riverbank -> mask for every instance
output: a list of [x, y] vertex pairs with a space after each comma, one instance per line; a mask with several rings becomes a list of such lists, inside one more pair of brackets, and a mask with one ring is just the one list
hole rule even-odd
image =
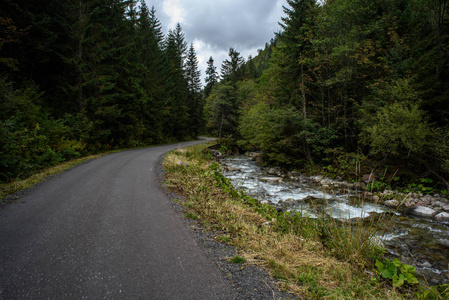
[[350, 227], [341, 228], [334, 222], [304, 218], [285, 212], [279, 212], [272, 206], [260, 202], [233, 188], [229, 181], [220, 173], [218, 164], [211, 162], [213, 156], [205, 153], [205, 145], [187, 150], [178, 150], [167, 155], [164, 166], [167, 171], [166, 184], [174, 191], [183, 196], [183, 204], [186, 217], [197, 220], [208, 229], [222, 232], [217, 239], [239, 248], [239, 255], [250, 261], [256, 262], [270, 270], [271, 275], [279, 280], [279, 286], [292, 292], [300, 298], [312, 299], [333, 298], [356, 299], [393, 299], [410, 298], [423, 291], [415, 286], [404, 285], [400, 288], [393, 287], [391, 281], [380, 278], [372, 258], [381, 256], [381, 248], [366, 242], [370, 237], [370, 232], [358, 232], [358, 235], [349, 234]]
[[[234, 187], [241, 189], [261, 202], [271, 205], [282, 211], [307, 215], [312, 218], [331, 218], [337, 222], [345, 222], [357, 227], [361, 224], [368, 224], [369, 228], [375, 228], [376, 232], [374, 237], [380, 241], [387, 251], [387, 255], [390, 259], [397, 258], [403, 262], [417, 267], [417, 273], [422, 281], [432, 285], [449, 284], [449, 250], [448, 246], [449, 234], [449, 222], [442, 220], [435, 219], [432, 214], [426, 212], [432, 211], [436, 214], [444, 214], [428, 207], [418, 206], [408, 208], [400, 203], [406, 203], [410, 195], [389, 192], [377, 193], [367, 192], [365, 184], [333, 180], [322, 176], [309, 176], [295, 172], [283, 172], [279, 169], [259, 166], [250, 156], [238, 155], [225, 157], [221, 159], [223, 174], [230, 179]], [[434, 199], [445, 201], [442, 197], [427, 195], [418, 200], [428, 204], [435, 203], [436, 210], [438, 204]], [[397, 202], [400, 208], [388, 204], [392, 202]]]

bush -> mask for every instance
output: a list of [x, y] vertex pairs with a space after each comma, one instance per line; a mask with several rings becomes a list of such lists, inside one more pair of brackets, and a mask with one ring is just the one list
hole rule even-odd
[[424, 112], [420, 110], [418, 104], [411, 104], [404, 102], [394, 102], [383, 107], [377, 114], [372, 123], [364, 128], [364, 133], [368, 139], [364, 142], [370, 146], [371, 154], [378, 156], [388, 157], [392, 160], [397, 158], [401, 158], [421, 155], [429, 142], [432, 138], [432, 132], [429, 126], [424, 119]]
[[26, 88], [19, 90], [13, 91], [8, 84], [0, 80], [0, 104], [2, 108], [0, 112], [0, 182], [6, 182], [17, 178], [29, 176], [36, 171], [62, 162], [66, 160], [79, 157], [86, 147], [84, 142], [73, 138], [72, 130], [65, 124], [65, 120], [52, 120], [45, 111], [39, 104], [41, 101], [41, 96], [38, 92], [36, 87], [30, 85]]

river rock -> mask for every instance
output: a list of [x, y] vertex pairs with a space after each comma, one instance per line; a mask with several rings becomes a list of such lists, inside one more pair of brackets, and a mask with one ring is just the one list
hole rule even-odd
[[435, 198], [434, 197], [429, 195], [424, 195], [426, 196], [420, 197], [420, 199], [421, 205], [426, 206], [430, 206], [434, 204], [435, 200]]
[[290, 176], [293, 180], [293, 178], [298, 178], [304, 175], [302, 175], [302, 174], [296, 171], [292, 171], [290, 172], [289, 173], [289, 178]]
[[213, 149], [212, 148], [211, 152], [216, 158], [220, 158], [219, 159], [224, 157], [224, 154], [217, 150]]
[[394, 199], [390, 200], [388, 200], [384, 202], [384, 205], [391, 208], [395, 208], [399, 207], [400, 203], [398, 200]]
[[375, 202], [379, 202], [380, 201], [380, 197], [376, 195], [375, 194], [372, 198], [373, 201]]
[[393, 195], [394, 195], [395, 192], [390, 190], [386, 190], [384, 191], [379, 195], [383, 196], [387, 196], [386, 197]]
[[222, 167], [225, 172], [236, 172], [241, 170], [239, 169], [231, 166], [225, 165], [223, 165]]
[[267, 172], [268, 174], [273, 175], [277, 175], [281, 173], [281, 169], [279, 168], [270, 168]]
[[326, 179], [322, 179], [320, 182], [320, 184], [324, 186], [328, 186], [332, 184], [333, 183], [332, 180], [325, 178]]
[[355, 182], [353, 185], [354, 189], [359, 190], [364, 190], [366, 188], [366, 184], [362, 182]]
[[324, 177], [320, 175], [316, 176], [310, 177], [311, 180], [317, 183], [319, 183]]
[[443, 203], [439, 201], [435, 201], [433, 204], [433, 208], [437, 210], [441, 210], [444, 205]]
[[280, 177], [264, 177], [259, 179], [261, 181], [272, 183], [278, 183], [283, 182], [283, 179]]
[[255, 159], [261, 156], [263, 154], [259, 152], [248, 152], [250, 153], [246, 153], [246, 155], [251, 157]]
[[444, 205], [442, 209], [446, 211], [449, 211], [449, 205], [446, 205], [445, 207]]
[[369, 183], [373, 182], [376, 178], [375, 174], [371, 173], [372, 174], [367, 174], [362, 177], [362, 179], [365, 183]]
[[323, 198], [318, 198], [308, 195], [310, 196], [308, 196], [304, 198], [303, 199], [304, 202], [312, 204], [316, 204], [323, 205], [327, 203], [329, 201]]
[[433, 209], [425, 206], [417, 206], [415, 207], [410, 209], [409, 212], [410, 214], [415, 216], [422, 217], [431, 218], [438, 212]]
[[449, 213], [443, 212], [440, 213], [435, 216], [435, 220], [440, 221], [449, 221]]
[[419, 204], [419, 199], [410, 198], [406, 200], [404, 204], [405, 206], [405, 207], [409, 208], [417, 206], [418, 202]]
[[295, 204], [299, 201], [291, 198], [289, 198], [285, 200], [280, 200], [278, 203], [278, 208], [282, 211], [286, 210], [291, 207], [295, 205]]
[[313, 182], [314, 181], [310, 178], [304, 175], [301, 175], [298, 179], [299, 182], [303, 184], [309, 184]]

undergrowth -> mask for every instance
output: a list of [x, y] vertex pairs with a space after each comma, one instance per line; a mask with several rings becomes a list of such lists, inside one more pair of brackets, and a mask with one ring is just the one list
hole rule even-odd
[[415, 291], [407, 288], [405, 297], [389, 281], [376, 281], [374, 262], [382, 256], [382, 249], [371, 242], [373, 231], [360, 229], [363, 226], [354, 227], [348, 224], [340, 224], [333, 220], [324, 218], [314, 219], [298, 214], [279, 212], [271, 206], [259, 202], [232, 187], [228, 179], [219, 172], [219, 165], [213, 162], [205, 144], [184, 149], [179, 149], [167, 154], [164, 164], [166, 171], [166, 185], [184, 197], [184, 205], [187, 215], [195, 215], [207, 229], [220, 232], [217, 240], [228, 243], [238, 248], [241, 254], [248, 262], [260, 264], [269, 269], [273, 277], [278, 278], [280, 288], [289, 290], [299, 297], [309, 299], [401, 299], [411, 297]]

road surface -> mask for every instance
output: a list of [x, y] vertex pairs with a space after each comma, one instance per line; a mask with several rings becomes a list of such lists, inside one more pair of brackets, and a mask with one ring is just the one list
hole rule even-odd
[[197, 245], [191, 232], [177, 213], [173, 211], [170, 201], [160, 188], [157, 179], [158, 162], [164, 153], [180, 146], [186, 146], [197, 142], [179, 144], [134, 150], [111, 154], [78, 166], [51, 179], [28, 192], [16, 202], [0, 209], [0, 299], [226, 299], [235, 298], [232, 289], [214, 263], [208, 259]]

